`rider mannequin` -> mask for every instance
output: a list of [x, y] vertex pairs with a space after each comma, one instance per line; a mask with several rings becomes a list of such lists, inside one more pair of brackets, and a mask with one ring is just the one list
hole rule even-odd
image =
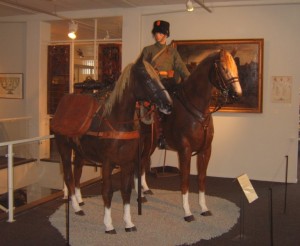
[[158, 20], [153, 23], [152, 33], [156, 42], [152, 45], [145, 47], [142, 52], [143, 58], [151, 64], [158, 72], [163, 83], [167, 82], [167, 87], [171, 83], [166, 81], [172, 78], [173, 82], [177, 84], [181, 82], [182, 79], [186, 79], [190, 74], [187, 68], [176, 49], [171, 46], [166, 44], [168, 38], [170, 34], [169, 28], [170, 24], [167, 22], [162, 20]]
[[[158, 73], [163, 84], [167, 89], [172, 89], [177, 84], [189, 77], [190, 73], [181, 58], [177, 50], [171, 46], [166, 44], [170, 33], [169, 29], [170, 25], [168, 21], [158, 20], [153, 23], [152, 33], [156, 42], [152, 45], [145, 47], [142, 52], [143, 58], [151, 64], [155, 68]], [[158, 144], [158, 148], [165, 148], [165, 141], [162, 132], [161, 126], [158, 126], [159, 135]]]

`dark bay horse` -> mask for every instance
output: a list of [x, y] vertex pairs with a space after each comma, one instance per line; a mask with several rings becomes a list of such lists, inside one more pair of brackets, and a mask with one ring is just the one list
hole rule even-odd
[[[52, 128], [54, 132], [57, 146], [63, 164], [64, 180], [69, 192], [72, 204], [76, 214], [84, 215], [80, 205], [82, 201], [80, 189], [80, 180], [82, 169], [84, 159], [94, 162], [102, 164], [102, 177], [103, 181], [102, 190], [102, 195], [104, 203], [104, 218], [105, 232], [112, 234], [116, 233], [112, 222], [111, 213], [111, 204], [113, 193], [111, 175], [112, 170], [116, 165], [120, 166], [121, 172], [121, 192], [124, 208], [125, 231], [135, 231], [136, 229], [131, 219], [130, 206], [130, 198], [131, 194], [133, 177], [138, 157], [139, 133], [136, 129], [134, 119], [136, 102], [145, 100], [155, 104], [160, 111], [167, 114], [171, 113], [172, 101], [169, 94], [165, 90], [153, 68], [147, 63], [141, 59], [134, 64], [127, 65], [116, 84], [110, 96], [104, 104], [100, 104], [97, 111], [94, 116], [90, 127], [87, 132], [79, 136], [71, 136], [65, 135]], [[71, 155], [73, 149], [75, 154], [74, 163], [74, 174], [72, 170]], [[56, 114], [61, 109], [59, 104]], [[86, 105], [81, 105], [81, 107], [86, 107]], [[62, 110], [68, 111], [68, 108]]]
[[[162, 117], [161, 124], [168, 148], [178, 153], [179, 166], [181, 177], [181, 190], [183, 198], [183, 205], [186, 221], [193, 221], [194, 217], [191, 212], [188, 199], [189, 191], [189, 180], [191, 160], [192, 155], [197, 155], [198, 184], [199, 188], [199, 202], [202, 215], [212, 215], [206, 206], [205, 195], [205, 183], [206, 173], [211, 154], [213, 136], [214, 132], [212, 113], [210, 110], [210, 104], [212, 97], [212, 89], [217, 88], [222, 94], [226, 100], [234, 100], [241, 96], [242, 92], [239, 80], [237, 67], [231, 54], [227, 51], [221, 50], [209, 54], [200, 62], [187, 80], [181, 83], [179, 87], [172, 96], [173, 102], [173, 109], [171, 114]], [[141, 122], [141, 133], [144, 144], [144, 148], [142, 154], [142, 187], [144, 194], [151, 193], [147, 185], [145, 178], [145, 170], [148, 170], [150, 165], [150, 157], [156, 147], [156, 131], [157, 127], [145, 124]], [[150, 128], [154, 129], [152, 132]]]

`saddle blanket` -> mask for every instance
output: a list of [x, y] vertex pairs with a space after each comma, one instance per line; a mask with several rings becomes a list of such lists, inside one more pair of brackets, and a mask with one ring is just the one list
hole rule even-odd
[[94, 115], [99, 107], [98, 101], [92, 95], [88, 94], [66, 94], [60, 101], [57, 108], [54, 116], [51, 122], [50, 128], [55, 134], [65, 135], [69, 137], [74, 137], [82, 135], [87, 132], [91, 124]]

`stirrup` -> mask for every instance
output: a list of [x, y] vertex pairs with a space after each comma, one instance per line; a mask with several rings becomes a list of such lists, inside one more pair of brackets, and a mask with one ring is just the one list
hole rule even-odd
[[164, 138], [165, 137], [160, 137], [158, 140], [157, 145], [159, 149], [166, 149], [166, 142]]

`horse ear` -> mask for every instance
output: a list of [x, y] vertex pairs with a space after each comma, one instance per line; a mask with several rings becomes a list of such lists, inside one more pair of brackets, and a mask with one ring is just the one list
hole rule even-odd
[[142, 64], [143, 58], [144, 60], [144, 56], [142, 53], [138, 58], [136, 62], [136, 64]]
[[225, 52], [225, 50], [224, 49], [220, 49], [219, 56], [221, 57], [218, 59], [222, 60], [224, 56]]
[[235, 56], [237, 52], [237, 48], [234, 48], [231, 52], [232, 57], [236, 57]]

